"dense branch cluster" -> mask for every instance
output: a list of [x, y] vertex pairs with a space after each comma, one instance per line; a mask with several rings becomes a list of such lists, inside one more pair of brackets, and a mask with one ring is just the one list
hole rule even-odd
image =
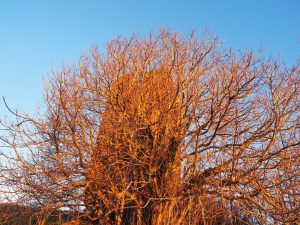
[[8, 191], [18, 201], [35, 206], [41, 215], [50, 215], [58, 210], [72, 214], [72, 218], [91, 224], [262, 224], [299, 223], [300, 200], [300, 70], [298, 66], [287, 68], [273, 61], [254, 56], [251, 51], [237, 53], [222, 48], [218, 40], [208, 37], [200, 42], [194, 34], [188, 37], [181, 37], [176, 33], [163, 30], [146, 38], [119, 38], [110, 42], [104, 54], [93, 48], [90, 55], [82, 56], [78, 64], [71, 68], [66, 68], [50, 77], [45, 93], [46, 112], [36, 118], [17, 114], [15, 124], [1, 122], [6, 134], [2, 136], [1, 166], [0, 170], [3, 194]]

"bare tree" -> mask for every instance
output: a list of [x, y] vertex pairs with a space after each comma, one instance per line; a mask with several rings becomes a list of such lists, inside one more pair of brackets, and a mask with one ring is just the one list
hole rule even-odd
[[188, 37], [181, 37], [176, 33], [163, 30], [146, 38], [132, 37], [113, 40], [107, 46], [106, 52], [102, 54], [96, 49], [92, 49], [91, 54], [82, 56], [78, 65], [53, 74], [46, 85], [45, 98], [46, 112], [35, 118], [25, 114], [14, 113], [17, 120], [12, 124], [1, 122], [7, 134], [2, 137], [3, 146], [1, 179], [18, 197], [29, 204], [35, 204], [45, 218], [53, 211], [60, 209], [88, 223], [99, 224], [250, 224], [299, 223], [300, 203], [300, 160], [299, 156], [300, 126], [300, 86], [299, 65], [289, 68], [272, 60], [266, 60], [250, 52], [235, 52], [223, 48], [218, 41], [209, 36], [200, 42], [194, 33]]

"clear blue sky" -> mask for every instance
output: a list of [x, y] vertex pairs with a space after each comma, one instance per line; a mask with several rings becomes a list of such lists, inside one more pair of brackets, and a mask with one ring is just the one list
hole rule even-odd
[[[147, 1], [138, 0], [132, 1], [128, 0], [118, 1], [108, 0], [104, 1], [98, 0], [0, 0], [0, 95], [5, 96], [12, 108], [22, 108], [30, 112], [34, 112], [36, 104], [42, 101], [43, 94], [42, 79], [54, 68], [59, 68], [62, 63], [71, 64], [76, 61], [83, 51], [88, 51], [91, 45], [96, 43], [102, 48], [108, 40], [120, 35], [128, 35], [134, 32], [142, 35], [165, 26], [181, 33], [188, 33], [194, 28], [201, 34], [207, 28], [222, 39], [227, 46], [244, 49], [249, 48], [256, 50], [263, 49], [266, 55], [271, 54], [282, 59], [289, 64], [295, 63], [300, 55], [300, 0], [294, 0], [209, 0], [205, 1], [199, 0], [153, 0]], [[0, 103], [0, 115], [8, 114], [4, 107], [3, 103]]]

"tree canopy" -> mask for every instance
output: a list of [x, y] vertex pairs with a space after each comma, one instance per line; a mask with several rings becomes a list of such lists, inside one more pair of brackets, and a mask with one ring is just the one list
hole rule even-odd
[[2, 189], [14, 193], [15, 199], [37, 206], [44, 213], [62, 209], [80, 220], [94, 224], [266, 224], [299, 222], [300, 204], [300, 160], [299, 156], [300, 126], [300, 70], [298, 65], [289, 68], [273, 59], [266, 59], [249, 51], [234, 51], [224, 48], [218, 40], [208, 35], [201, 42], [193, 32], [190, 36], [181, 36], [166, 29], [145, 37], [118, 38], [108, 43], [105, 51], [101, 52], [94, 47], [88, 55], [83, 55], [74, 67], [66, 67], [50, 76], [45, 88], [45, 101], [46, 111], [34, 118], [26, 114], [14, 113], [16, 120], [12, 123], [1, 121], [6, 134], [1, 137], [3, 148], [1, 155], [2, 163], [0, 171], [2, 183], [7, 187]]

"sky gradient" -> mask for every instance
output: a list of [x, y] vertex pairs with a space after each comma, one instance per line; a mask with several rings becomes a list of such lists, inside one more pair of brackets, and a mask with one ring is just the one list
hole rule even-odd
[[[236, 49], [252, 49], [256, 51], [262, 49], [265, 56], [279, 57], [289, 65], [296, 63], [300, 55], [300, 0], [261, 0], [243, 1], [239, 0], [217, 1], [193, 1], [189, 0], [181, 1], [161, 1], [157, 0], [145, 1], [138, 0], [134, 1], [125, 0], [121, 1], [81, 0], [47, 0], [41, 1], [35, 0], [0, 0], [0, 95], [6, 97], [7, 101], [12, 108], [20, 108], [31, 113], [35, 111], [37, 104], [43, 100], [43, 89], [42, 78], [47, 76], [52, 70], [56, 70], [63, 64], [71, 65], [76, 62], [81, 54], [88, 51], [93, 44], [97, 44], [102, 49], [106, 42], [119, 35], [127, 36], [133, 33], [141, 35], [167, 27], [182, 34], [189, 34], [192, 29], [196, 29], [197, 33], [202, 34], [206, 28], [225, 42], [225, 45]], [[0, 116], [9, 114], [1, 101], [0, 106]]]

